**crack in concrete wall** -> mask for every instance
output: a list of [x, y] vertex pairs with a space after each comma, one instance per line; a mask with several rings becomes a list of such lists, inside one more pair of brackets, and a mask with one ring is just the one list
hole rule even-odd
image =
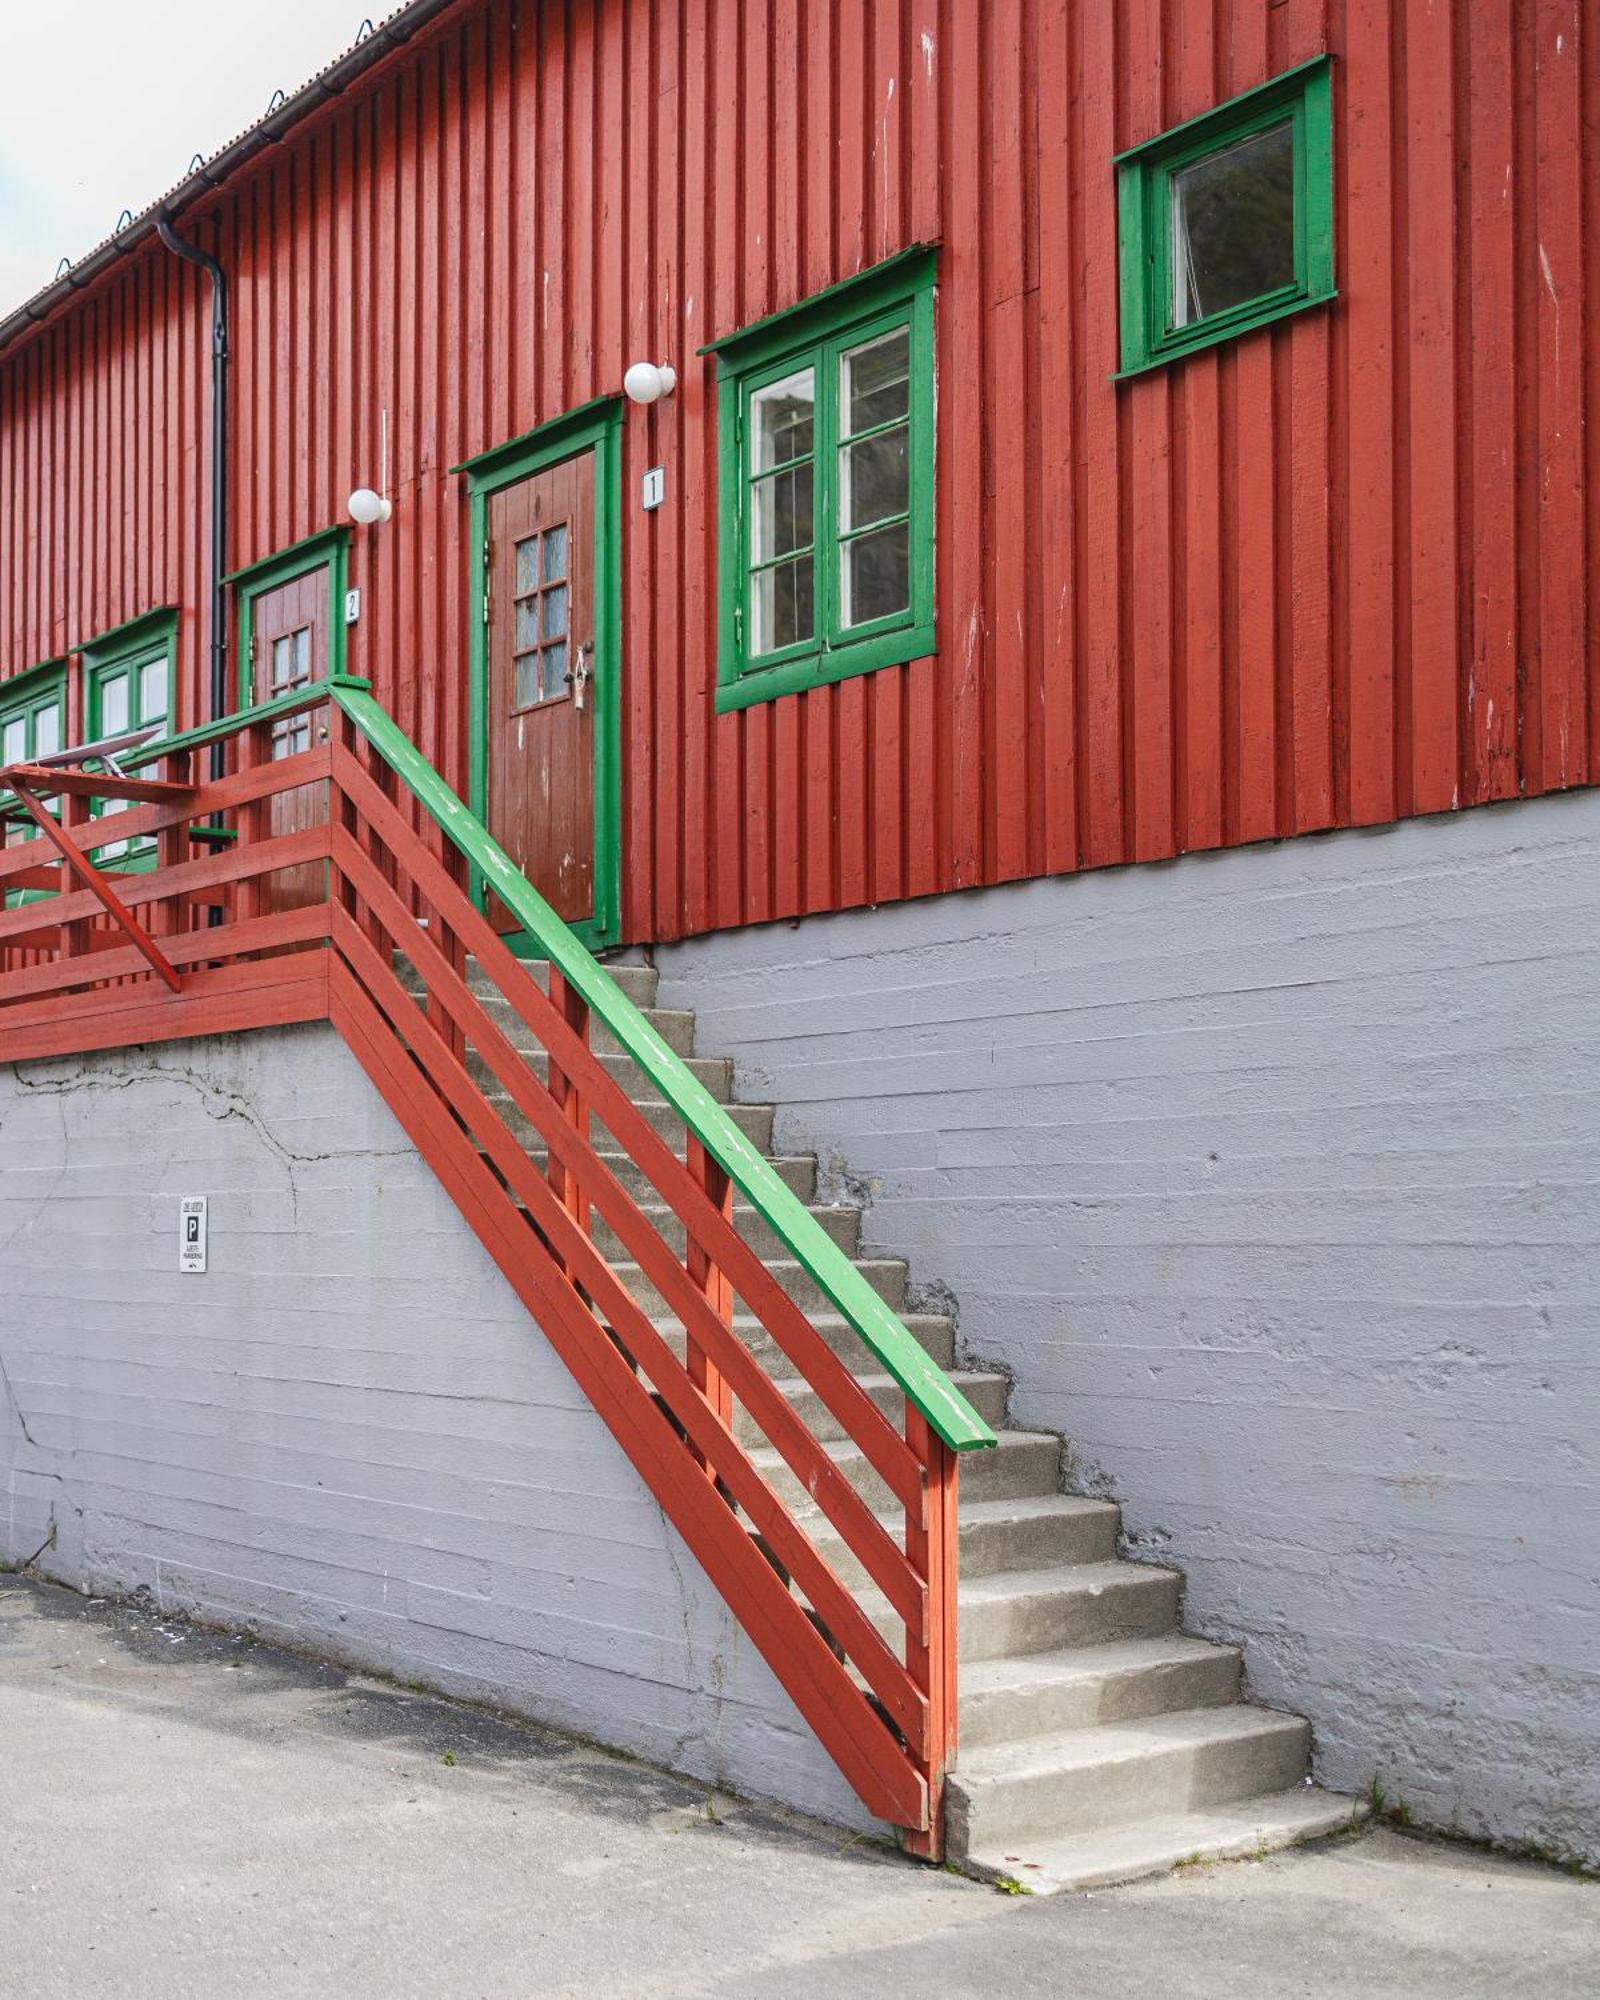
[[[0, 1459], [7, 1496], [0, 1561], [28, 1560], [81, 1589], [151, 1592], [158, 1603], [528, 1714], [742, 1792], [779, 1799], [859, 1829], [871, 1824], [626, 1459], [330, 1027], [310, 1027], [90, 1057], [79, 1063], [0, 1068], [0, 1240], [11, 1307], [1, 1340]], [[211, 1197], [210, 1271], [187, 1279], [176, 1270], [177, 1195], [202, 1191]]]

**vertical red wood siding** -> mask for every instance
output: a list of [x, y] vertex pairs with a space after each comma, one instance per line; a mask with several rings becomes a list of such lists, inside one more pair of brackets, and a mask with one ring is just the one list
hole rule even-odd
[[[338, 521], [352, 486], [377, 479], [379, 410], [389, 411], [394, 524], [352, 537], [350, 580], [363, 594], [349, 661], [457, 785], [467, 777], [468, 510], [450, 465], [615, 387], [632, 358], [673, 360], [680, 394], [624, 423], [623, 905], [626, 936], [655, 937], [1532, 794], [1600, 777], [1600, 26], [1581, 0], [639, 0], [468, 0], [185, 221], [235, 280], [234, 567]], [[715, 369], [695, 349], [914, 242], [939, 239], [938, 657], [720, 718], [715, 713]], [[157, 604], [181, 605], [181, 718], [205, 713], [207, 294], [196, 271], [148, 249], [0, 357], [0, 673], [26, 670]], [[1335, 53], [1339, 302], [1118, 387], [1114, 153], [1326, 49]], [[639, 511], [640, 473], [666, 465], [668, 505]]]

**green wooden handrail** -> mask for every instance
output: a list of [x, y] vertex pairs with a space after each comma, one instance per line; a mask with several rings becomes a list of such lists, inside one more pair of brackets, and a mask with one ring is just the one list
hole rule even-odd
[[521, 873], [486, 829], [372, 697], [367, 684], [338, 677], [328, 684], [333, 700], [422, 806], [598, 1020], [606, 1027], [860, 1338], [938, 1436], [958, 1454], [996, 1445], [995, 1434], [938, 1364], [930, 1357], [727, 1113]]
[[359, 692], [370, 691], [369, 680], [336, 674], [213, 722], [145, 746], [118, 761], [123, 769], [129, 771], [144, 767], [174, 753], [201, 748], [230, 737], [251, 726], [282, 719], [330, 700], [340, 687]]

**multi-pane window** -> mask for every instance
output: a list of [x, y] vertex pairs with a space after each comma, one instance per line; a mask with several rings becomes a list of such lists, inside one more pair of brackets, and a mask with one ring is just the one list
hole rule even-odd
[[911, 598], [910, 555], [910, 329], [905, 325], [843, 354], [840, 361], [839, 542], [839, 584], [842, 627], [850, 630], [909, 609]]
[[815, 369], [805, 369], [753, 393], [749, 407], [749, 654], [755, 658], [815, 639]]
[[1330, 73], [1327, 59], [1323, 58], [1122, 155], [1119, 161], [1123, 373], [1135, 372], [1280, 318], [1334, 295]]
[[718, 706], [727, 709], [914, 658], [933, 650], [933, 259], [925, 254], [886, 267], [723, 344], [722, 630]]
[[[309, 624], [272, 637], [268, 643], [268, 699], [275, 700], [308, 686], [313, 678], [313, 634]], [[279, 760], [309, 749], [312, 744], [312, 719], [310, 710], [302, 710], [275, 723], [271, 733], [272, 757]]]
[[[40, 675], [28, 674], [21, 688], [8, 689], [0, 683], [0, 766], [28, 763], [60, 752], [64, 743], [65, 679], [60, 667]], [[8, 819], [4, 827], [5, 844], [20, 844], [37, 836], [32, 822]], [[58, 802], [47, 801], [53, 811]]]
[[[149, 729], [164, 735], [170, 733], [171, 639], [165, 632], [139, 647], [100, 658], [94, 648], [89, 649], [89, 735], [95, 741]], [[97, 851], [101, 862], [144, 856], [154, 851], [154, 842], [147, 839], [133, 842], [115, 842]], [[108, 817], [123, 808], [124, 801], [97, 801], [95, 812]]]
[[569, 691], [570, 523], [563, 521], [516, 542], [516, 578], [513, 713], [566, 696]]

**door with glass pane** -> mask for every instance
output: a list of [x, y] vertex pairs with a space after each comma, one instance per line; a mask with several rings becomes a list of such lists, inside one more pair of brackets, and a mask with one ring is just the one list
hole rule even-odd
[[[595, 906], [595, 590], [595, 455], [592, 450], [494, 493], [488, 507], [488, 704], [487, 823], [501, 846], [564, 920], [582, 923]], [[489, 914], [500, 930], [517, 928], [509, 914], [491, 897]]]
[[[258, 705], [285, 696], [328, 675], [330, 579], [326, 564], [254, 598], [251, 609], [252, 702]], [[326, 895], [325, 867], [319, 862], [284, 871], [267, 880], [264, 909], [272, 911], [323, 901]], [[326, 785], [300, 787], [273, 800], [270, 829], [274, 837], [321, 825], [327, 817]], [[271, 739], [273, 759], [287, 758], [311, 747], [322, 727], [316, 709], [291, 715], [273, 726]]]

